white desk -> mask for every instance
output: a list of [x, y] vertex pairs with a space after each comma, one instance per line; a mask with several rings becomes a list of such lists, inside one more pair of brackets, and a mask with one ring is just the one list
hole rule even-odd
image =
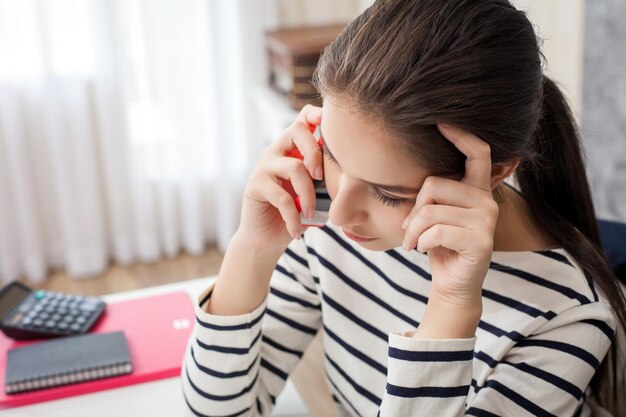
[[[180, 377], [175, 377], [67, 398], [20, 407], [3, 410], [0, 413], [3, 417], [52, 417], [147, 416], [174, 416], [193, 415], [188, 412], [182, 393]], [[178, 290], [185, 290], [194, 301], [200, 292], [204, 290], [213, 278], [202, 278], [184, 282], [115, 294], [104, 297], [107, 302], [114, 302], [151, 295], [161, 294]], [[285, 389], [278, 398], [273, 415], [284, 417], [304, 417], [308, 415], [305, 407], [293, 385], [288, 381]]]

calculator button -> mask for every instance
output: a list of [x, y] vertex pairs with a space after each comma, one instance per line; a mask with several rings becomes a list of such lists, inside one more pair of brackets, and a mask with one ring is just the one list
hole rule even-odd
[[45, 308], [45, 312], [49, 313], [53, 313], [57, 310], [53, 307], [55, 306], [49, 306]]
[[59, 329], [63, 331], [65, 331], [69, 328], [69, 324], [64, 322], [61, 322], [58, 326]]
[[44, 312], [41, 313], [37, 316], [42, 320], [46, 320], [51, 316], [48, 313]]
[[37, 327], [41, 327], [44, 323], [41, 319], [36, 319], [33, 321], [33, 325]]
[[27, 317], [23, 319], [22, 324], [22, 325], [27, 326], [31, 325], [33, 323], [33, 319]]
[[74, 308], [72, 308], [69, 310], [69, 314], [72, 314], [70, 315], [75, 316], [80, 315], [81, 312], [78, 310]]
[[96, 310], [96, 306], [93, 306], [95, 305], [88, 303], [84, 303], [86, 304], [82, 304], [79, 308], [84, 311], [91, 312], [92, 312]]
[[68, 309], [63, 307], [59, 307], [57, 310], [58, 313], [62, 315], [64, 315], [68, 313]]
[[76, 323], [80, 324], [81, 325], [85, 323], [86, 323], [87, 319], [85, 317], [81, 316], [76, 318]]
[[61, 315], [57, 314], [53, 314], [51, 317], [51, 319], [57, 321], [61, 320]]
[[35, 299], [40, 300], [44, 299], [46, 296], [46, 292], [42, 290], [39, 290], [35, 292], [34, 297]]
[[70, 326], [70, 328], [71, 330], [76, 332], [80, 330], [81, 327], [77, 324], [74, 324]]
[[21, 304], [17, 311], [18, 311], [25, 314], [32, 310], [33, 306], [33, 304], [34, 303], [28, 301], [21, 303]]
[[74, 317], [70, 315], [67, 315], [63, 317], [63, 321], [68, 322], [72, 322], [74, 321]]
[[45, 323], [45, 327], [49, 329], [52, 329], [56, 327], [56, 321], [51, 320]]

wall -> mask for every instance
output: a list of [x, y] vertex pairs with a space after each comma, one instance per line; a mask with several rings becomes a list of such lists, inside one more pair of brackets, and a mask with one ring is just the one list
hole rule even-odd
[[588, 171], [594, 194], [598, 217], [626, 221], [626, 27], [623, 20], [626, 15], [626, 2], [622, 0], [588, 0], [586, 4], [584, 68], [583, 101], [585, 110], [582, 119], [582, 129], [588, 161]]
[[585, 0], [514, 0], [513, 3], [519, 8], [527, 12], [530, 20], [535, 27], [535, 31], [543, 43], [541, 49], [546, 58], [544, 72], [550, 77], [557, 82], [565, 94], [576, 116], [580, 118], [583, 104], [582, 95], [584, 35]]

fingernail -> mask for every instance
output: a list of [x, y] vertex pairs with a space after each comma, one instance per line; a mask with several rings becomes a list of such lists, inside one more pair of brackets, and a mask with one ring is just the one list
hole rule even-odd
[[448, 129], [452, 127], [451, 125], [447, 124], [440, 124], [440, 126], [446, 129]]
[[406, 230], [407, 226], [408, 228], [409, 220], [411, 220], [407, 217], [402, 224], [401, 227]]
[[319, 180], [323, 179], [323, 170], [322, 166], [317, 166], [315, 170], [315, 176], [314, 178]]

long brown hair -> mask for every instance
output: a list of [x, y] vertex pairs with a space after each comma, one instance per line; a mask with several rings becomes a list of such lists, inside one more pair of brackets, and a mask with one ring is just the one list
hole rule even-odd
[[[493, 164], [521, 159], [516, 175], [521, 193], [532, 210], [535, 219], [576, 261], [589, 280], [598, 287], [610, 303], [621, 325], [626, 328], [626, 302], [616, 277], [604, 257], [585, 167], [578, 129], [569, 107], [559, 87], [543, 73], [539, 42], [525, 13], [516, 9], [506, 0], [378, 0], [344, 29], [343, 33], [323, 52], [314, 77], [314, 83], [322, 96], [332, 96], [347, 100], [356, 111], [380, 123], [401, 147], [434, 173], [441, 175], [463, 175], [465, 157], [437, 131], [436, 123], [446, 123], [462, 127], [489, 143]], [[626, 416], [626, 411], [617, 409], [618, 392], [626, 392], [613, 383], [611, 390], [601, 387], [603, 382], [616, 377], [615, 345], [590, 384], [601, 404], [615, 415]]]

